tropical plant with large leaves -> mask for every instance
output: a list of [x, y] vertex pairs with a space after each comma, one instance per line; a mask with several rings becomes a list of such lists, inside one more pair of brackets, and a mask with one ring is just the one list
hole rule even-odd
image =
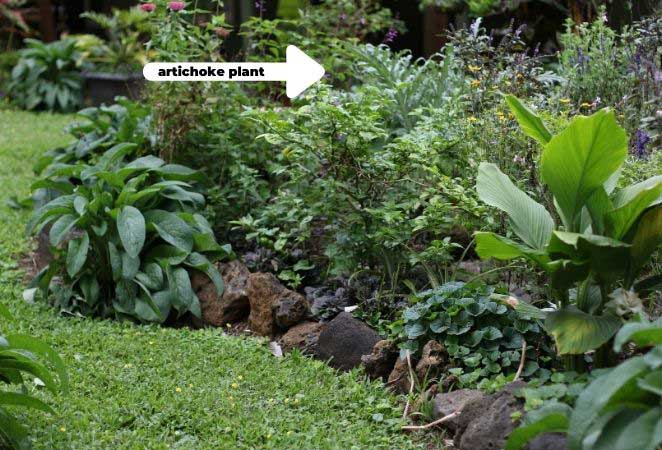
[[[30, 394], [27, 381], [39, 379], [45, 388], [55, 394], [60, 393], [66, 393], [68, 389], [68, 375], [64, 364], [59, 355], [43, 342], [28, 335], [18, 334], [0, 335], [0, 380], [6, 388], [0, 389], [0, 448], [26, 449], [31, 448], [27, 430], [23, 421], [15, 417], [13, 407], [20, 407], [53, 413], [53, 408], [41, 400]], [[13, 319], [4, 306], [0, 305], [0, 316], [8, 320]]]
[[620, 449], [643, 450], [656, 450], [662, 442], [662, 335], [662, 318], [655, 322], [632, 322], [623, 326], [616, 336], [614, 342], [614, 351], [620, 351], [625, 343], [631, 342], [641, 347], [654, 347], [644, 355], [629, 359], [593, 380], [579, 395], [573, 408], [564, 403], [552, 401], [538, 409], [530, 412], [524, 419], [520, 427], [510, 434], [505, 450], [520, 450], [532, 439], [543, 433], [552, 432], [567, 433], [567, 442], [570, 450], [613, 450]]
[[212, 261], [232, 254], [229, 245], [222, 246], [217, 243], [209, 224], [199, 212], [205, 203], [204, 197], [193, 189], [193, 184], [201, 179], [199, 173], [182, 165], [170, 164], [150, 155], [125, 163], [125, 156], [135, 151], [136, 143], [123, 143], [112, 147], [101, 156], [97, 164], [60, 164], [49, 171], [50, 176], [33, 184], [33, 189], [49, 188], [60, 191], [61, 195], [35, 211], [28, 225], [29, 232], [39, 233], [45, 226], [50, 225], [49, 240], [55, 259], [34, 278], [33, 286], [40, 288], [46, 296], [51, 291], [63, 311], [131, 318], [143, 322], [164, 322], [174, 310], [178, 317], [188, 312], [199, 318], [201, 313], [199, 300], [192, 288], [189, 273], [194, 270], [207, 274], [221, 294], [224, 283]]
[[[553, 136], [538, 116], [514, 97], [507, 95], [506, 100], [523, 131], [543, 146], [540, 162], [541, 178], [553, 196], [558, 225], [549, 211], [520, 189], [492, 163], [480, 164], [477, 180], [477, 192], [484, 202], [505, 212], [516, 240], [488, 232], [476, 232], [477, 254], [482, 258], [505, 260], [525, 258], [549, 274], [551, 282], [551, 290], [557, 309], [551, 312], [537, 311], [537, 315], [545, 320], [545, 328], [555, 338], [558, 354], [581, 354], [600, 347], [612, 338], [622, 324], [622, 318], [640, 310], [636, 281], [652, 254], [662, 242], [662, 175], [616, 191], [620, 169], [627, 155], [627, 135], [617, 123], [613, 112], [604, 109], [588, 117], [578, 116], [562, 131]], [[531, 315], [533, 306], [516, 301], [518, 308]], [[642, 285], [652, 285], [660, 279], [645, 280]]]

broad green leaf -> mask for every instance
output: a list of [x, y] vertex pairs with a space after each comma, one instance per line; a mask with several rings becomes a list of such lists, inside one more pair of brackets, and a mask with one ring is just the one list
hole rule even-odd
[[195, 295], [192, 288], [188, 272], [183, 268], [175, 268], [169, 267], [166, 272], [168, 279], [171, 296], [172, 305], [181, 313], [188, 311]]
[[52, 246], [58, 246], [66, 238], [68, 234], [71, 230], [76, 224], [78, 219], [75, 215], [67, 214], [59, 217], [53, 224], [50, 230], [49, 235], [49, 241]]
[[552, 136], [540, 118], [520, 101], [517, 97], [510, 95], [506, 95], [505, 98], [510, 109], [523, 131], [529, 136], [542, 144], [546, 144], [551, 140]]
[[196, 252], [192, 252], [185, 261], [185, 264], [205, 273], [212, 281], [219, 296], [223, 294], [224, 288], [224, 283], [222, 278], [215, 265], [210, 262], [205, 256]]
[[553, 255], [562, 255], [571, 259], [588, 261], [593, 270], [598, 273], [618, 273], [625, 272], [628, 267], [630, 255], [630, 245], [620, 241], [603, 236], [591, 234], [583, 234], [558, 231], [554, 231], [548, 247], [548, 252]]
[[548, 256], [543, 252], [531, 248], [501, 236], [488, 232], [476, 232], [474, 235], [476, 242], [476, 253], [483, 259], [495, 258], [501, 260], [509, 260], [523, 257], [531, 260], [544, 268], [549, 261]]
[[623, 429], [618, 440], [614, 444], [614, 449], [645, 450], [656, 450], [662, 442], [662, 408], [656, 407], [642, 414], [635, 420], [628, 423]]
[[151, 210], [146, 213], [145, 217], [148, 223], [153, 225], [159, 235], [163, 240], [176, 247], [188, 253], [192, 252], [194, 242], [193, 235], [193, 230], [189, 224], [175, 214], [170, 212], [159, 210]]
[[67, 272], [71, 278], [75, 277], [84, 265], [87, 258], [89, 247], [89, 236], [87, 232], [83, 232], [82, 237], [70, 240], [68, 243], [68, 247], [66, 259], [66, 264]]
[[[613, 202], [615, 207], [619, 208], [629, 203], [642, 192], [658, 188], [662, 183], [662, 175], [658, 175], [622, 189], [613, 195]], [[662, 202], [662, 196], [658, 198], [656, 202], [653, 202], [651, 206]]]
[[527, 417], [528, 420], [509, 435], [506, 443], [505, 450], [521, 450], [535, 437], [544, 433], [563, 432], [567, 430], [568, 426], [568, 417], [571, 411], [567, 405], [562, 404], [558, 404], [553, 408], [548, 408], [542, 411], [535, 411], [528, 416], [536, 415], [535, 419]]
[[515, 233], [528, 246], [541, 251], [548, 242], [552, 231], [554, 227], [554, 223], [550, 214], [545, 208], [516, 187], [507, 176], [502, 173], [495, 164], [487, 163], [481, 163], [479, 168], [476, 186], [480, 199], [487, 204], [498, 208], [507, 213], [510, 219], [510, 223]]
[[628, 342], [632, 342], [641, 347], [656, 345], [662, 345], [662, 318], [658, 318], [655, 322], [634, 322], [626, 323], [619, 331], [614, 340], [614, 351], [620, 352], [624, 344]]
[[650, 392], [662, 398], [662, 370], [658, 369], [650, 373], [646, 377], [639, 379], [637, 384], [640, 389]]
[[662, 244], [662, 207], [655, 207], [644, 214], [641, 218], [632, 239], [631, 258], [631, 263], [628, 284], [631, 284], [638, 271], [648, 262], [651, 256]]
[[113, 242], [108, 242], [108, 248], [109, 260], [111, 267], [113, 278], [116, 281], [120, 279], [122, 275], [122, 263], [121, 256], [119, 251]]
[[589, 262], [582, 260], [577, 261], [566, 259], [556, 259], [547, 265], [548, 272], [550, 273], [553, 288], [559, 290], [566, 290], [571, 288], [576, 283], [586, 280], [590, 273], [590, 266]]
[[150, 249], [145, 257], [146, 261], [156, 261], [161, 263], [162, 267], [170, 265], [177, 265], [182, 263], [187, 257], [189, 253], [171, 245], [157, 245]]
[[0, 408], [0, 432], [4, 441], [5, 439], [10, 447], [20, 450], [29, 450], [31, 447], [27, 431], [18, 420], [15, 419], [8, 411], [1, 407]]
[[138, 147], [137, 144], [131, 143], [121, 143], [114, 146], [108, 150], [100, 157], [97, 165], [100, 170], [108, 170], [115, 164], [124, 158], [128, 154], [134, 151]]
[[123, 252], [121, 253], [122, 271], [122, 278], [127, 280], [131, 280], [135, 277], [139, 270], [141, 261], [139, 257], [133, 257], [127, 253]]
[[65, 364], [58, 354], [49, 346], [40, 340], [28, 335], [18, 334], [13, 334], [5, 337], [12, 347], [24, 349], [40, 357], [45, 361], [52, 365], [56, 372], [60, 383], [59, 388], [63, 393], [67, 393], [69, 386], [69, 379], [67, 369]]
[[585, 313], [571, 305], [570, 307], [548, 313], [545, 320], [544, 327], [555, 340], [558, 354], [582, 354], [590, 350], [596, 349], [607, 342], [620, 328], [621, 322], [618, 317], [609, 315], [598, 316]]
[[127, 164], [125, 168], [151, 169], [155, 169], [165, 165], [165, 162], [161, 159], [152, 155], [148, 155], [143, 157], [135, 159], [135, 160]]
[[605, 217], [609, 236], [615, 239], [623, 239], [645, 210], [656, 203], [662, 195], [662, 180], [661, 182], [647, 190], [643, 190], [636, 195], [628, 202], [608, 212]]
[[545, 147], [541, 159], [541, 173], [543, 181], [548, 185], [563, 215], [571, 227], [568, 231], [577, 231], [577, 222], [582, 209], [595, 190], [602, 187], [605, 183], [620, 167], [627, 155], [627, 134], [617, 123], [613, 111], [602, 110], [588, 117], [580, 116], [575, 118], [566, 129], [553, 137]]
[[122, 208], [117, 220], [117, 229], [125, 251], [132, 257], [137, 258], [144, 245], [146, 236], [146, 226], [145, 219], [139, 210], [131, 206], [126, 206]]
[[596, 420], [610, 400], [615, 395], [623, 388], [649, 369], [642, 357], [636, 357], [625, 361], [606, 374], [599, 377], [589, 384], [579, 396], [569, 422], [568, 437], [568, 444], [571, 450], [582, 450], [582, 441], [584, 434], [591, 424]]
[[12, 392], [0, 392], [0, 405], [5, 406], [5, 405], [20, 406], [45, 411], [43, 412], [54, 413], [53, 409], [45, 403], [38, 399], [29, 395]]

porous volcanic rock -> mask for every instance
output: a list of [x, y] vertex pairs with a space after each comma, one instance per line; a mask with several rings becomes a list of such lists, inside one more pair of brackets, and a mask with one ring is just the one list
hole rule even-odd
[[297, 348], [306, 354], [312, 355], [316, 355], [318, 340], [322, 325], [320, 322], [302, 322], [289, 329], [279, 340], [284, 351], [290, 351]]
[[381, 339], [378, 333], [363, 322], [354, 318], [350, 313], [342, 312], [332, 320], [324, 325], [320, 334], [318, 342], [318, 358], [329, 361], [330, 365], [338, 369], [349, 370], [360, 365], [362, 356], [371, 353], [374, 346]]
[[240, 262], [236, 260], [228, 263], [218, 263], [217, 267], [224, 281], [224, 290], [220, 297], [213, 283], [206, 274], [197, 271], [192, 273], [191, 279], [192, 287], [199, 299], [202, 313], [201, 322], [195, 323], [200, 326], [209, 326], [220, 327], [237, 322], [247, 317], [250, 309], [247, 290], [248, 278], [251, 272]]
[[363, 355], [361, 359], [365, 367], [365, 371], [368, 376], [373, 379], [379, 378], [384, 380], [388, 377], [392, 370], [398, 357], [398, 348], [391, 340], [379, 340], [374, 346], [371, 353], [367, 355]]
[[253, 333], [264, 336], [273, 336], [279, 328], [286, 328], [299, 322], [305, 318], [309, 310], [308, 302], [303, 296], [284, 287], [272, 273], [251, 273], [248, 279], [248, 297], [250, 306], [249, 323], [250, 328]]

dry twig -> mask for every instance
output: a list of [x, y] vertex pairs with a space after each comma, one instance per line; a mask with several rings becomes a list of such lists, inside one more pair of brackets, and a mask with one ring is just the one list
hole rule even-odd
[[406, 357], [408, 368], [410, 379], [410, 387], [405, 406], [403, 414], [403, 419], [405, 419], [409, 414], [410, 402], [410, 398], [413, 392], [414, 386], [414, 377], [409, 350], [406, 350]]
[[430, 423], [424, 425], [414, 426], [416, 425], [403, 426], [401, 430], [422, 430], [430, 428], [445, 422], [454, 418], [461, 414], [459, 410], [452, 413], [442, 417]]
[[527, 347], [527, 344], [525, 340], [523, 340], [521, 357], [519, 366], [515, 376], [513, 380], [513, 382], [518, 380], [520, 376], [524, 366], [525, 360], [525, 355]]

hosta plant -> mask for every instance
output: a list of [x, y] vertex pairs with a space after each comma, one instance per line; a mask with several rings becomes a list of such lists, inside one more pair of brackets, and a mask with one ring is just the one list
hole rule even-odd
[[625, 343], [632, 342], [641, 347], [653, 346], [647, 354], [629, 359], [593, 380], [578, 396], [573, 407], [554, 400], [531, 412], [525, 417], [521, 426], [510, 435], [505, 450], [520, 450], [532, 439], [543, 433], [552, 432], [566, 433], [568, 446], [572, 450], [614, 450], [618, 449], [647, 450], [657, 449], [662, 443], [661, 425], [662, 421], [662, 391], [661, 387], [662, 373], [662, 318], [654, 322], [633, 322], [622, 327], [615, 339], [614, 350], [619, 352]]
[[69, 112], [81, 106], [83, 82], [81, 74], [80, 59], [73, 40], [65, 39], [50, 43], [46, 43], [32, 39], [25, 39], [26, 48], [20, 51], [21, 58], [12, 71], [11, 79], [8, 85], [8, 92], [11, 99], [22, 108], [30, 110], [40, 109]]
[[[50, 224], [49, 238], [55, 258], [32, 282], [45, 293], [52, 292], [59, 307], [66, 312], [131, 318], [143, 322], [164, 322], [173, 311], [177, 317], [187, 313], [200, 317], [199, 300], [191, 287], [190, 274], [192, 270], [206, 273], [222, 294], [223, 282], [213, 263], [215, 259], [230, 255], [231, 249], [216, 242], [209, 224], [198, 212], [204, 205], [204, 197], [193, 190], [193, 184], [200, 178], [198, 173], [184, 166], [169, 164], [154, 156], [146, 156], [125, 164], [123, 160], [126, 154], [135, 150], [135, 144], [117, 144], [102, 155], [97, 164], [61, 165], [50, 174], [56, 179], [46, 178], [34, 184], [33, 188], [49, 188], [58, 190], [63, 194], [35, 211], [28, 225], [29, 231], [36, 233]], [[67, 177], [68, 181], [61, 181], [61, 177]]]
[[549, 377], [549, 371], [541, 367], [552, 352], [547, 344], [544, 333], [536, 320], [525, 318], [491, 297], [495, 289], [480, 283], [449, 282], [439, 287], [416, 294], [413, 299], [415, 303], [403, 311], [402, 320], [393, 324], [402, 342], [401, 349], [416, 355], [429, 340], [435, 340], [443, 344], [450, 358], [448, 372], [458, 375], [461, 385], [468, 385], [500, 373], [513, 374], [518, 370], [524, 341], [527, 343], [525, 361], [522, 373], [524, 377], [535, 376], [545, 378]]
[[[540, 177], [553, 197], [557, 219], [544, 207], [518, 188], [493, 164], [481, 163], [477, 179], [477, 191], [483, 202], [500, 209], [508, 215], [513, 239], [486, 232], [476, 232], [477, 253], [483, 258], [506, 260], [525, 258], [548, 273], [550, 280], [550, 294], [555, 304], [554, 311], [543, 312], [513, 298], [511, 304], [518, 309], [545, 320], [544, 327], [555, 338], [558, 354], [581, 354], [600, 347], [612, 338], [620, 327], [624, 318], [641, 315], [641, 302], [637, 292], [640, 287], [653, 284], [660, 279], [639, 280], [642, 270], [662, 241], [662, 175], [616, 190], [621, 167], [627, 155], [627, 135], [616, 121], [614, 113], [605, 109], [588, 117], [580, 116], [573, 119], [567, 127], [556, 135], [552, 135], [539, 117], [513, 97], [508, 96], [506, 100], [524, 132], [544, 146], [540, 161]], [[607, 364], [609, 354], [599, 353], [598, 363]]]
[[[48, 412], [53, 412], [52, 408], [41, 400], [32, 395], [28, 387], [36, 378], [42, 381], [44, 387], [53, 393], [65, 393], [68, 389], [68, 377], [65, 365], [57, 353], [44, 343], [28, 335], [13, 334], [15, 335], [0, 335], [0, 381], [2, 385], [0, 392], [0, 447], [12, 449], [30, 449], [30, 443], [26, 426], [22, 418], [14, 417], [14, 407], [20, 407]], [[0, 305], [0, 315], [11, 321], [11, 316], [4, 306]]]

